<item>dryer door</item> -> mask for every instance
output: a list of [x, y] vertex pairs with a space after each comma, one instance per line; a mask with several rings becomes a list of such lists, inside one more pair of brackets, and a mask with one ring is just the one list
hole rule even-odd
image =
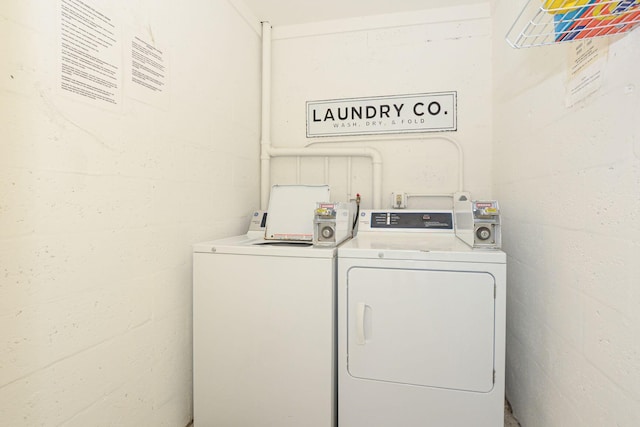
[[358, 378], [414, 385], [478, 392], [489, 392], [493, 387], [494, 355], [495, 283], [493, 275], [485, 272], [367, 268], [353, 268], [348, 272], [347, 292], [348, 316], [348, 373]]

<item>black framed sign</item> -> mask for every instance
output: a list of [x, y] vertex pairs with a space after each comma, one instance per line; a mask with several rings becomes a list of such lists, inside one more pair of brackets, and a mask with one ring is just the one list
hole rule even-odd
[[457, 91], [431, 93], [324, 100], [306, 102], [307, 123], [306, 132], [307, 137], [316, 137], [387, 134], [451, 131], [457, 131], [456, 109], [457, 105]]

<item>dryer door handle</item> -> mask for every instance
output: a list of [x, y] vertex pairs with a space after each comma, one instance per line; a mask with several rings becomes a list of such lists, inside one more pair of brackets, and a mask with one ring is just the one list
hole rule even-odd
[[366, 345], [366, 329], [365, 331], [366, 320], [372, 321], [370, 320], [371, 313], [371, 307], [363, 302], [359, 302], [361, 303], [357, 303], [356, 310], [356, 345]]

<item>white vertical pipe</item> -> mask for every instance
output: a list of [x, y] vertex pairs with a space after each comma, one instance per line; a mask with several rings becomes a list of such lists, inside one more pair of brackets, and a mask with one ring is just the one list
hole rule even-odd
[[458, 162], [459, 166], [458, 175], [458, 192], [464, 192], [464, 156], [462, 147], [460, 143], [456, 140], [452, 138], [448, 137], [441, 136], [441, 138], [449, 142], [455, 146], [457, 150], [458, 154]]
[[348, 156], [347, 161], [347, 201], [350, 201], [352, 197], [352, 158]]
[[382, 209], [382, 162], [372, 162], [373, 174], [373, 186], [372, 190], [373, 194], [373, 202], [372, 204], [374, 209]]
[[325, 157], [324, 160], [324, 176], [323, 176], [325, 185], [326, 184], [329, 184], [329, 167], [330, 169], [329, 157]]
[[271, 116], [271, 27], [270, 22], [266, 21], [262, 23], [262, 75], [261, 90], [262, 94], [261, 117], [261, 177], [260, 186], [261, 190], [260, 197], [260, 201], [261, 209], [266, 210], [267, 208], [270, 186], [270, 166], [271, 130], [270, 126]]

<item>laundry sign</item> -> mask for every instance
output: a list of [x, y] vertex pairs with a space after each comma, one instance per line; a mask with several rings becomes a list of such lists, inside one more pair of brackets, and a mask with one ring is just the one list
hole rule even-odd
[[457, 130], [456, 113], [456, 104], [457, 92], [444, 92], [343, 99], [312, 101], [308, 101], [306, 105], [307, 121], [307, 137], [410, 133], [423, 132], [453, 131]]

